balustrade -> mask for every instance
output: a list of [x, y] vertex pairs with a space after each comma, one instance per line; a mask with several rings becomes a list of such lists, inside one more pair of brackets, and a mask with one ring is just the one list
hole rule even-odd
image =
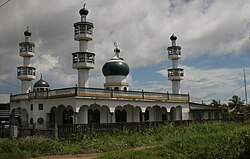
[[103, 98], [108, 98], [118, 100], [116, 99], [135, 100], [141, 100], [166, 101], [189, 101], [189, 95], [187, 94], [177, 94], [161, 93], [153, 92], [133, 91], [126, 91], [112, 90], [93, 88], [72, 87], [70, 88], [52, 90], [41, 92], [32, 92], [25, 94], [11, 95], [11, 101], [19, 101], [23, 100], [36, 99], [36, 98], [40, 99], [53, 98], [64, 97], [68, 97], [77, 96], [82, 97]]

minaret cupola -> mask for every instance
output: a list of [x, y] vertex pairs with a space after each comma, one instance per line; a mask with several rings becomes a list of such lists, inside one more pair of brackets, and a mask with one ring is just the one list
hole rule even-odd
[[31, 89], [31, 81], [35, 79], [35, 71], [36, 71], [35, 67], [32, 67], [30, 63], [31, 58], [35, 56], [35, 44], [32, 42], [30, 42], [31, 31], [30, 33], [28, 26], [27, 29], [24, 33], [25, 39], [25, 41], [20, 43], [19, 44], [20, 47], [19, 54], [22, 58], [23, 56], [23, 65], [18, 67], [17, 68], [17, 78], [21, 80], [21, 93], [28, 93]]
[[93, 23], [89, 22], [87, 22], [86, 18], [89, 12], [88, 11], [85, 6], [87, 5], [85, 4], [84, 4], [82, 9], [79, 12], [79, 13], [81, 17], [81, 21], [79, 22], [74, 23], [74, 39], [79, 42], [79, 51], [77, 52], [72, 53], [73, 59], [73, 68], [78, 70], [78, 86], [81, 87], [88, 87], [89, 85], [89, 70], [94, 68], [95, 60], [95, 54], [86, 50], [89, 48], [87, 48], [88, 42], [92, 40], [93, 29], [94, 27]]
[[103, 75], [106, 77], [106, 82], [103, 86], [107, 89], [122, 90], [128, 90], [128, 85], [127, 80], [126, 78], [129, 73], [129, 68], [128, 64], [124, 61], [123, 62], [123, 58], [120, 58], [119, 53], [120, 53], [120, 49], [118, 48], [116, 42], [114, 52], [115, 54], [113, 58], [112, 58], [107, 62], [103, 65], [102, 70]]
[[173, 34], [170, 38], [170, 39], [172, 42], [172, 46], [171, 46], [167, 48], [168, 52], [168, 59], [171, 60], [172, 60], [172, 68], [170, 69], [168, 69], [168, 81], [169, 79], [172, 83], [172, 93], [176, 94], [180, 94], [180, 81], [183, 80], [184, 76], [184, 69], [178, 67], [178, 60], [181, 59], [181, 47], [176, 45], [176, 43], [177, 37]]

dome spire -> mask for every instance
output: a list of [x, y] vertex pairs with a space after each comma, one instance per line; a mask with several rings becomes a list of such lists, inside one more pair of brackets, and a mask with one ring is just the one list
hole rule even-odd
[[115, 56], [105, 63], [102, 68], [102, 72], [106, 79], [106, 81], [104, 84], [105, 89], [124, 90], [128, 90], [127, 76], [129, 73], [129, 68], [128, 64], [124, 61], [123, 62], [123, 58], [120, 58], [119, 55], [120, 51], [116, 42], [114, 42], [115, 50], [114, 48]]
[[87, 16], [89, 12], [86, 8], [86, 2], [85, 4], [84, 2], [83, 7], [79, 12], [79, 13], [81, 16], [81, 20], [82, 22], [86, 22], [86, 16]]
[[31, 36], [31, 32], [29, 31], [29, 27], [27, 25], [27, 29], [24, 33], [24, 34], [26, 37], [30, 37]]
[[118, 47], [118, 46], [117, 42], [114, 42], [115, 50], [114, 48], [115, 56], [115, 57], [120, 58], [119, 56], [120, 50]]
[[174, 34], [174, 32], [170, 38], [171, 42], [172, 40], [172, 46], [176, 46], [176, 42], [177, 38]]

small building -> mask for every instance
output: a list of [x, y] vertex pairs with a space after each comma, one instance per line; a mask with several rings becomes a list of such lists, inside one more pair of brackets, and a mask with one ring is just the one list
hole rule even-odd
[[190, 114], [189, 113], [190, 117], [190, 120], [211, 120], [216, 119], [214, 120], [218, 119], [217, 120], [222, 118], [221, 109], [219, 107], [207, 105], [205, 104], [194, 103], [190, 102], [189, 104]]

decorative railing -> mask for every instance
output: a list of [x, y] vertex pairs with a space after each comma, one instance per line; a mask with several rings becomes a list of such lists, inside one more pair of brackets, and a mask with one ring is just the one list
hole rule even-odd
[[7, 117], [11, 116], [10, 115], [10, 110], [0, 110], [0, 118]]
[[67, 97], [74, 97], [79, 96], [77, 97], [96, 98], [94, 99], [101, 98], [105, 98], [117, 100], [117, 99], [126, 100], [150, 101], [169, 101], [188, 102], [189, 100], [189, 94], [181, 94], [161, 93], [155, 92], [133, 91], [126, 91], [112, 90], [93, 88], [71, 87], [72, 88], [57, 89], [53, 90], [36, 92], [32, 92], [24, 94], [11, 95], [10, 99], [12, 103], [13, 102], [16, 102], [24, 100], [37, 99], [49, 99]]
[[178, 68], [174, 68], [172, 69], [168, 69], [168, 77], [179, 76], [183, 77], [184, 75], [184, 69]]

